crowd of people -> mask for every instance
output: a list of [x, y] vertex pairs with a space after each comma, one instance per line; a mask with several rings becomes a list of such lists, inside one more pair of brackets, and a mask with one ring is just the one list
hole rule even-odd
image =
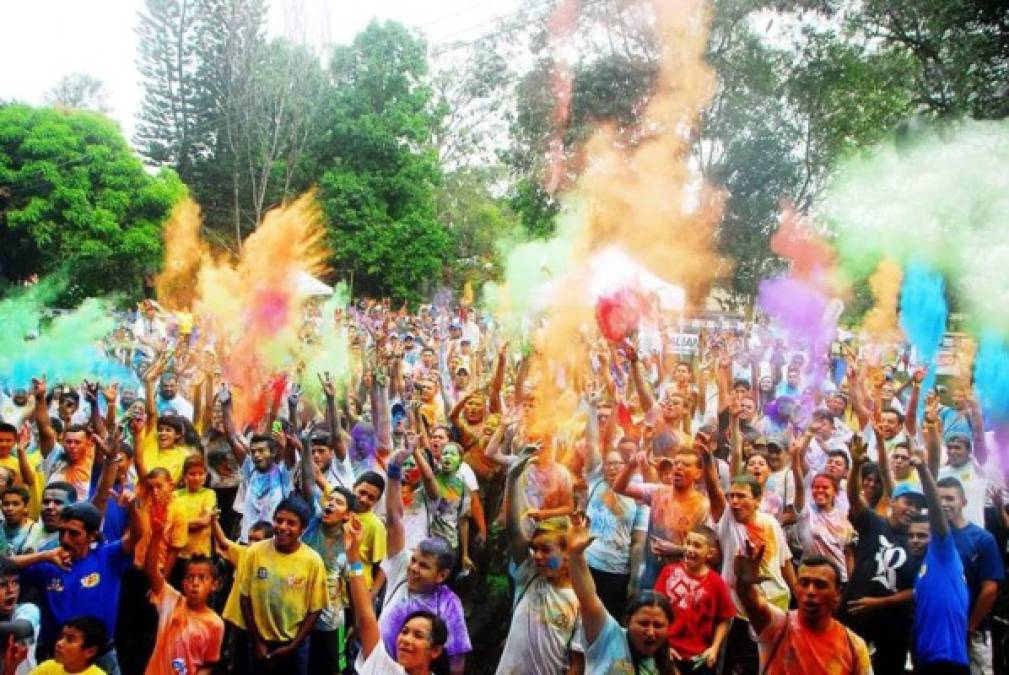
[[[1008, 521], [995, 424], [976, 399], [966, 372], [923, 392], [930, 364], [918, 364], [905, 345], [841, 339], [825, 355], [786, 341], [765, 325], [698, 330], [693, 354], [672, 339], [677, 319], [659, 312], [623, 342], [587, 335], [586, 362], [541, 373], [534, 349], [511, 344], [492, 319], [464, 306], [422, 306], [414, 313], [370, 300], [341, 308], [331, 317], [308, 311], [302, 336], [309, 344], [326, 324], [346, 334], [349, 367], [342, 373], [281, 373], [269, 385], [268, 408], [254, 419], [237, 419], [234, 390], [200, 322], [174, 316], [151, 302], [107, 339], [108, 357], [136, 371], [137, 381], [7, 382], [0, 397], [0, 624], [4, 673], [166, 674], [285, 673], [700, 674], [1004, 673], [1002, 603]], [[577, 399], [577, 413], [560, 428], [535, 419], [547, 376]]]

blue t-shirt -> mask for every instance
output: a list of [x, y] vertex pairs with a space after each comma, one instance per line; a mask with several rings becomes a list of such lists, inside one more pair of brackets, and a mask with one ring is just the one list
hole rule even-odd
[[241, 540], [247, 543], [249, 531], [253, 524], [261, 520], [272, 521], [275, 509], [279, 503], [291, 493], [293, 489], [289, 470], [283, 462], [273, 464], [264, 472], [257, 470], [252, 462], [251, 455], [247, 455], [241, 467], [244, 495], [241, 505], [243, 517], [241, 531]]
[[[951, 528], [954, 542], [961, 559], [969, 593], [971, 611], [980, 593], [982, 581], [994, 581], [1000, 583], [1005, 579], [1005, 572], [994, 536], [986, 530], [972, 523], [968, 523], [964, 528]], [[982, 624], [982, 630], [987, 626], [988, 618]]]
[[[603, 628], [592, 644], [587, 644], [583, 623], [580, 639], [582, 644], [588, 646], [585, 650], [585, 675], [608, 675], [612, 673], [634, 673], [635, 671], [626, 633], [626, 629], [622, 628], [612, 616], [607, 615]], [[641, 661], [637, 672], [641, 675], [659, 675], [653, 658], [649, 658]]]
[[54, 644], [61, 626], [67, 621], [78, 616], [91, 615], [102, 620], [111, 636], [115, 631], [122, 577], [132, 564], [132, 556], [125, 553], [121, 541], [101, 545], [84, 558], [72, 563], [69, 571], [48, 562], [39, 563], [25, 568], [22, 573], [22, 582], [42, 587], [44, 594], [44, 614], [42, 642], [49, 645]]
[[944, 661], [965, 665], [969, 663], [967, 650], [968, 594], [964, 577], [963, 566], [952, 536], [940, 537], [933, 535], [914, 587], [914, 647], [916, 663], [924, 664]]

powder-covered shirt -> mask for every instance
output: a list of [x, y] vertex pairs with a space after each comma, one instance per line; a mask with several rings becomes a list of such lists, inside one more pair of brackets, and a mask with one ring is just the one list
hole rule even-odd
[[[158, 625], [156, 642], [144, 675], [176, 675], [180, 673], [193, 674], [219, 660], [224, 634], [224, 621], [208, 606], [202, 611], [193, 611], [187, 606], [185, 598], [172, 586], [165, 582], [159, 594], [152, 594], [151, 599], [158, 612]], [[179, 668], [180, 663], [185, 669]]]

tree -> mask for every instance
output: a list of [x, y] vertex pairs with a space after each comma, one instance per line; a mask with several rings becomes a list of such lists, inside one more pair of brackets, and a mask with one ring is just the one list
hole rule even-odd
[[352, 277], [354, 292], [393, 296], [398, 299], [419, 300], [443, 281], [451, 246], [449, 234], [436, 218], [434, 191], [442, 179], [434, 137], [440, 123], [440, 113], [425, 80], [428, 72], [425, 43], [396, 22], [372, 23], [347, 46], [336, 48], [329, 68], [333, 85], [327, 107], [326, 131], [313, 151], [321, 168], [320, 199], [333, 233], [333, 247], [338, 270]]
[[898, 3], [881, 0], [866, 0], [851, 14], [849, 25], [852, 33], [861, 33], [882, 43], [883, 47], [896, 50], [913, 61], [908, 80], [913, 86], [915, 103], [923, 110], [939, 116], [956, 118], [966, 116], [982, 119], [997, 119], [1009, 115], [1009, 38], [1009, 4], [999, 0], [906, 0]]
[[153, 177], [145, 172], [142, 162], [131, 151], [115, 124], [98, 113], [8, 105], [0, 107], [0, 228], [5, 246], [0, 251], [0, 266], [5, 279], [17, 281], [65, 268], [72, 277], [66, 300], [77, 302], [88, 296], [113, 292], [140, 295], [143, 271], [159, 264], [161, 249], [161, 225], [174, 204], [185, 194], [185, 188], [173, 171], [166, 170]]
[[196, 63], [194, 57], [199, 2], [195, 0], [145, 0], [144, 8], [139, 12], [138, 37], [138, 68], [144, 80], [144, 95], [134, 140], [141, 154], [154, 165], [168, 165], [173, 167], [187, 183], [193, 178], [192, 166], [196, 157], [206, 150], [209, 129], [200, 124], [200, 111], [197, 105]]
[[103, 82], [89, 75], [81, 73], [73, 73], [63, 77], [44, 97], [48, 106], [91, 110], [107, 114], [109, 113], [106, 88]]
[[502, 185], [507, 174], [504, 166], [464, 167], [447, 173], [436, 192], [438, 219], [446, 228], [451, 239], [453, 248], [450, 258], [454, 261], [448, 279], [449, 287], [459, 289], [468, 281], [474, 288], [486, 281], [500, 278], [503, 271], [503, 245], [521, 240], [523, 232], [518, 216], [513, 212], [504, 198], [494, 196], [493, 187]]

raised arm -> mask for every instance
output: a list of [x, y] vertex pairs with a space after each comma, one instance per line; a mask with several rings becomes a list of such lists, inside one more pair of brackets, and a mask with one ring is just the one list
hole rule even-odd
[[941, 458], [941, 433], [939, 415], [939, 396], [931, 393], [926, 403], [926, 409], [924, 415], [924, 431], [926, 450], [926, 462], [933, 476], [938, 475]]
[[849, 520], [853, 521], [862, 515], [868, 508], [863, 498], [861, 488], [860, 473], [862, 465], [866, 463], [866, 444], [858, 434], [854, 434], [849, 444], [850, 455], [852, 460], [848, 478]]
[[508, 341], [504, 341], [498, 348], [496, 363], [490, 386], [489, 399], [489, 411], [492, 413], [501, 413], [503, 409], [503, 403], [501, 395], [504, 384], [507, 366], [508, 347], [509, 345]]
[[387, 558], [392, 558], [405, 548], [405, 532], [403, 522], [403, 507], [401, 491], [403, 464], [412, 453], [412, 449], [408, 447], [399, 450], [390, 457], [387, 469], [386, 508]]
[[360, 551], [360, 545], [363, 538], [363, 528], [356, 516], [352, 516], [344, 527], [344, 545], [349, 565], [348, 582], [357, 633], [364, 659], [368, 659], [381, 639], [380, 631], [372, 600], [363, 576], [363, 563]]
[[760, 577], [760, 565], [764, 552], [764, 546], [754, 547], [748, 539], [743, 550], [737, 553], [734, 560], [735, 586], [736, 592], [743, 610], [750, 622], [752, 629], [757, 635], [761, 634], [771, 621], [773, 617], [770, 606], [759, 589]]
[[912, 438], [916, 436], [917, 432], [918, 407], [919, 405], [921, 385], [927, 372], [925, 368], [920, 368], [914, 372], [910, 381], [911, 391], [904, 422], [907, 433]]
[[[790, 446], [791, 458], [791, 469], [793, 473], [795, 493], [794, 500], [794, 510], [796, 514], [802, 513], [805, 503], [805, 488], [804, 479], [806, 472], [804, 456], [808, 443], [803, 444], [801, 439], [794, 440]], [[804, 433], [802, 438], [806, 438]]]
[[972, 453], [979, 464], [983, 466], [987, 462], [988, 456], [988, 450], [987, 443], [984, 432], [983, 420], [980, 405], [974, 393], [970, 392], [967, 398], [966, 402], [972, 435]]
[[571, 517], [567, 535], [567, 551], [569, 558], [569, 568], [572, 587], [578, 599], [585, 639], [585, 648], [591, 647], [602, 631], [609, 616], [598, 594], [584, 554], [595, 538], [589, 535], [587, 515], [578, 512]]
[[936, 536], [944, 538], [950, 534], [949, 525], [941, 506], [934, 477], [928, 468], [919, 451], [911, 451], [910, 462], [917, 471], [928, 508], [928, 516], [931, 530]]
[[636, 349], [628, 342], [623, 345], [627, 359], [630, 363], [631, 374], [634, 385], [639, 397], [639, 401], [642, 408], [645, 412], [651, 411], [655, 404], [655, 399], [645, 379]]
[[525, 561], [529, 554], [529, 542], [521, 526], [522, 520], [522, 501], [519, 494], [519, 478], [530, 459], [530, 455], [525, 454], [509, 468], [506, 475], [505, 496], [505, 503], [507, 507], [505, 517], [506, 531], [509, 543], [509, 549], [512, 560], [518, 565]]
[[717, 522], [722, 518], [726, 505], [725, 497], [718, 479], [716, 460], [712, 453], [710, 437], [699, 431], [695, 437], [695, 449], [699, 452], [702, 462], [703, 476], [710, 505], [710, 509], [713, 520]]
[[638, 453], [633, 453], [628, 458], [613, 484], [613, 490], [618, 494], [634, 498], [639, 501], [643, 501], [645, 494], [645, 489], [640, 485], [633, 485], [629, 482], [633, 474], [638, 467], [639, 463]]
[[98, 435], [92, 432], [92, 440], [96, 449], [96, 456], [101, 456], [103, 462], [98, 484], [91, 501], [101, 514], [105, 514], [110, 493], [113, 489], [118, 471], [121, 458], [120, 451], [120, 435], [118, 430], [114, 430], [107, 442]]
[[165, 585], [165, 578], [160, 566], [161, 553], [165, 544], [164, 523], [153, 519], [145, 519], [149, 524], [143, 528], [145, 534], [149, 534], [149, 541], [144, 562], [144, 571], [151, 586], [151, 590], [155, 596], [160, 595]]
[[233, 402], [230, 389], [227, 384], [221, 383], [218, 395], [218, 400], [221, 404], [222, 418], [226, 441], [233, 452], [239, 465], [243, 463], [248, 452], [248, 448], [237, 432], [235, 426], [232, 412], [233, 406]]
[[32, 391], [34, 398], [34, 407], [33, 414], [38, 430], [38, 446], [43, 457], [47, 457], [56, 444], [56, 434], [52, 426], [46, 401], [47, 387], [45, 377], [32, 379]]

